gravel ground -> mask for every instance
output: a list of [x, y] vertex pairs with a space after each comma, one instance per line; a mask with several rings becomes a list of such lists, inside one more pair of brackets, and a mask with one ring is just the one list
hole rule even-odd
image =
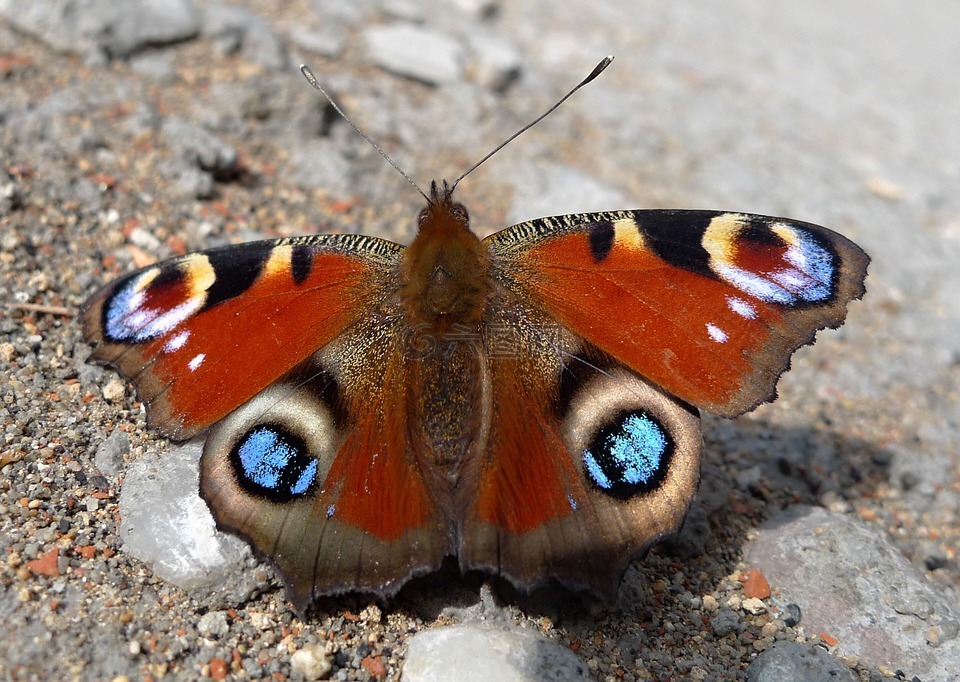
[[[829, 631], [811, 630], [761, 588], [744, 559], [744, 546], [779, 510], [803, 503], [858, 521], [923, 575], [936, 599], [956, 608], [960, 577], [960, 274], [960, 90], [958, 83], [960, 8], [946, 0], [923, 3], [732, 1], [701, 6], [663, 1], [598, 0], [591, 3], [384, 0], [221, 3], [141, 0], [131, 3], [0, 0], [0, 473], [0, 677], [8, 679], [358, 679], [398, 679], [410, 638], [423, 629], [487, 619], [523, 627], [573, 651], [598, 680], [760, 678], [757, 660], [788, 642], [810, 644], [857, 679], [949, 679], [939, 668], [898, 667], [867, 652], [851, 655]], [[247, 559], [255, 590], [236, 601], [167, 583], [126, 550], [120, 534], [119, 497], [127, 466], [174, 446], [148, 432], [130, 387], [109, 372], [86, 365], [75, 313], [88, 294], [121, 272], [176, 254], [238, 241], [327, 231], [362, 232], [406, 242], [421, 198], [315, 96], [295, 67], [305, 60], [361, 126], [419, 182], [454, 176], [550, 103], [609, 52], [618, 59], [603, 77], [473, 175], [458, 191], [483, 234], [536, 214], [628, 207], [716, 208], [789, 216], [830, 226], [858, 241], [873, 257], [865, 301], [853, 305], [846, 326], [798, 353], [774, 403], [734, 422], [707, 417], [704, 485], [682, 535], [631, 568], [613, 609], [560, 591], [521, 598], [499, 583], [447, 572], [416, 582], [387, 604], [356, 596], [322, 601], [303, 618], [292, 611], [271, 569]], [[924, 617], [950, 641], [937, 651], [958, 662], [954, 621]], [[835, 633], [857, 614], [835, 609]]]

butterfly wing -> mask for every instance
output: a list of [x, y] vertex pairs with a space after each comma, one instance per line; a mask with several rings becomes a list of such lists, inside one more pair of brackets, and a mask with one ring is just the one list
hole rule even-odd
[[242, 536], [282, 571], [292, 601], [302, 609], [317, 596], [358, 589], [390, 595], [412, 576], [435, 570], [451, 549], [446, 526], [409, 442], [408, 410], [404, 403], [409, 383], [397, 291], [403, 247], [376, 238], [331, 235], [237, 245], [184, 256], [124, 276], [93, 296], [84, 307], [84, 330], [88, 340], [98, 342], [92, 359], [112, 365], [135, 382], [151, 423], [172, 438], [183, 439], [210, 428], [201, 462], [201, 491], [220, 527]]
[[408, 436], [413, 427], [407, 402], [410, 366], [407, 362], [399, 312], [388, 307], [362, 319], [285, 378], [263, 391], [212, 429], [201, 462], [201, 490], [220, 526], [249, 540], [259, 554], [271, 560], [282, 572], [291, 601], [302, 610], [318, 596], [357, 590], [391, 596], [411, 577], [434, 571], [454, 549], [445, 514]]
[[253, 242], [195, 253], [153, 265], [116, 280], [86, 301], [83, 310], [83, 327], [86, 340], [97, 343], [91, 359], [112, 366], [135, 382], [140, 398], [147, 404], [149, 424], [178, 441], [199, 433], [281, 377], [334, 338], [387, 295], [402, 256], [402, 247], [384, 240], [351, 235], [324, 235], [286, 240]]
[[819, 329], [841, 325], [849, 302], [863, 295], [868, 256], [850, 240], [821, 226], [778, 218], [721, 212], [638, 210], [551, 217], [520, 224], [486, 238], [497, 279], [541, 305], [551, 318], [671, 394], [697, 407], [725, 416], [736, 416], [776, 397], [775, 385], [796, 348], [811, 342]]
[[530, 590], [553, 578], [573, 589], [589, 589], [613, 601], [628, 561], [679, 528], [699, 483], [701, 441], [698, 411], [653, 386], [638, 375], [558, 325], [522, 299], [500, 289], [501, 300], [492, 310], [484, 341], [488, 354], [491, 418], [486, 444], [467, 472], [472, 494], [461, 532], [460, 561], [462, 569], [480, 569], [505, 576], [521, 589]]
[[697, 407], [733, 417], [774, 396], [776, 381], [796, 348], [811, 341], [817, 329], [841, 324], [849, 301], [861, 296], [868, 258], [855, 244], [822, 227], [775, 218], [703, 211], [628, 211], [547, 218], [518, 225], [486, 239], [497, 293], [486, 331], [492, 418], [485, 453], [470, 471], [475, 493], [461, 533], [461, 566], [499, 572], [527, 590], [550, 578], [613, 598], [629, 560], [679, 528], [698, 485], [702, 442]]

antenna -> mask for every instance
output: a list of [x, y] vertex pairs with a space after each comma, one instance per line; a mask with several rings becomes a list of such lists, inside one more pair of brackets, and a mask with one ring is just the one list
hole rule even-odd
[[329, 103], [340, 116], [361, 136], [400, 174], [429, 202], [429, 198], [420, 188], [411, 177], [402, 170], [397, 163], [392, 160], [381, 147], [350, 119], [318, 82], [312, 71], [305, 65], [301, 65], [300, 70], [308, 82], [327, 99]]
[[[523, 127], [497, 146], [480, 160], [457, 178], [450, 187], [451, 193], [462, 180], [495, 154], [525, 132], [537, 124], [555, 110], [581, 88], [596, 79], [610, 64], [615, 59], [611, 54], [601, 60], [594, 68], [591, 73], [546, 111], [534, 120]], [[325, 97], [334, 110], [362, 137], [430, 203], [430, 198], [424, 193], [411, 177], [402, 170], [397, 163], [392, 160], [381, 147], [350, 119], [320, 84], [310, 69], [305, 65], [301, 65], [300, 70], [308, 82]]]
[[461, 175], [452, 183], [451, 192], [455, 189], [460, 181], [475, 170], [487, 160], [522, 134], [534, 126], [550, 114], [581, 88], [596, 79], [614, 59], [613, 55], [608, 55], [599, 62], [587, 77], [578, 84], [546, 111], [534, 120], [523, 127], [491, 151], [479, 161]]

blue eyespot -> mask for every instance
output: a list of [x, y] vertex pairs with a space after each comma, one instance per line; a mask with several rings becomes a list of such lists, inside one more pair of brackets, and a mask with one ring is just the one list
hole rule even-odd
[[659, 486], [665, 476], [674, 447], [674, 441], [661, 422], [645, 412], [638, 410], [620, 414], [596, 431], [583, 455], [583, 460], [588, 479], [599, 489], [616, 498], [625, 499], [637, 494], [647, 492]]
[[231, 453], [231, 460], [241, 485], [250, 493], [268, 498], [276, 502], [287, 502], [311, 492], [315, 484], [318, 466], [317, 460], [310, 456], [304, 440], [278, 425], [258, 425], [249, 431], [237, 442]]

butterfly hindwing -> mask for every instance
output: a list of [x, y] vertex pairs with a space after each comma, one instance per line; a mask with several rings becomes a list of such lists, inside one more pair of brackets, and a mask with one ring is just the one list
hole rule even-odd
[[313, 354], [389, 293], [403, 248], [381, 239], [351, 235], [328, 235], [285, 240], [254, 242], [190, 254], [147, 267], [117, 280], [90, 298], [83, 308], [84, 336], [97, 343], [91, 359], [111, 365], [135, 382], [140, 398], [148, 405], [150, 424], [179, 441], [199, 432], [245, 402]]
[[639, 210], [551, 217], [520, 224], [487, 238], [494, 275], [523, 296], [537, 302], [556, 321], [670, 393], [694, 406], [725, 416], [736, 416], [775, 396], [775, 385], [795, 349], [812, 341], [817, 330], [841, 325], [849, 302], [864, 294], [863, 282], [869, 259], [861, 249], [839, 234], [819, 226], [780, 218], [723, 212]]
[[369, 313], [286, 378], [263, 391], [212, 429], [201, 462], [201, 490], [220, 526], [242, 536], [282, 571], [292, 602], [302, 609], [318, 596], [356, 590], [392, 595], [411, 577], [438, 569], [444, 557], [454, 552], [446, 516], [428, 479], [429, 473], [407, 435], [411, 431], [410, 408], [404, 398], [409, 381], [408, 347], [395, 310], [377, 309]]
[[523, 589], [531, 589], [553, 578], [573, 589], [590, 589], [612, 600], [629, 560], [679, 528], [699, 481], [701, 442], [698, 411], [662, 392], [562, 328], [527, 303], [501, 289], [502, 300], [492, 307], [484, 339], [487, 352], [491, 401], [491, 420], [483, 448], [466, 474], [472, 497], [461, 527], [460, 565], [464, 569], [480, 569], [504, 575]]

